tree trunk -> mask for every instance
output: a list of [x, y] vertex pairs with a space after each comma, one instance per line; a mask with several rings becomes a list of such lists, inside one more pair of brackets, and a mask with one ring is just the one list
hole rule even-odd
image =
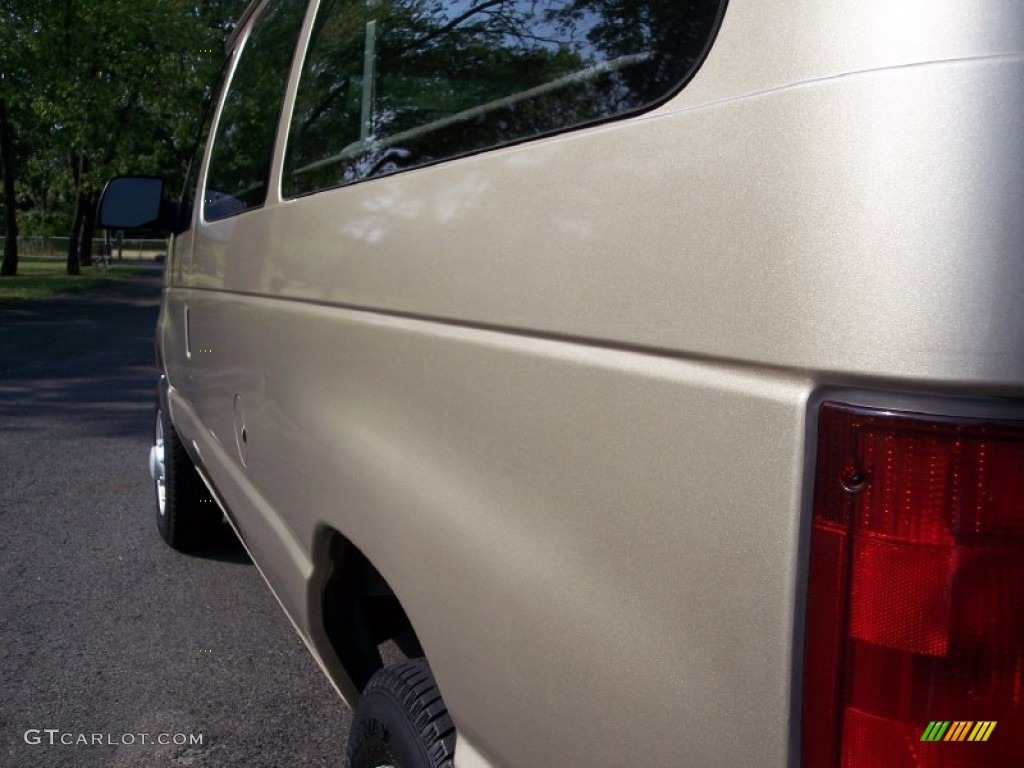
[[85, 203], [83, 194], [79, 192], [76, 198], [75, 211], [69, 240], [67, 260], [67, 275], [77, 275], [81, 274], [79, 258], [79, 246], [82, 229], [83, 228]]
[[92, 266], [92, 245], [95, 231], [97, 195], [93, 194], [83, 198], [84, 204], [82, 229], [80, 241], [79, 261], [81, 266]]
[[85, 160], [83, 151], [79, 150], [78, 154], [70, 157], [71, 170], [75, 188], [75, 208], [69, 240], [67, 260], [67, 275], [81, 275], [79, 256], [80, 252], [80, 241], [85, 211], [85, 197], [82, 191], [82, 182]]
[[0, 170], [3, 176], [4, 224], [5, 234], [3, 260], [0, 266], [0, 276], [13, 276], [17, 274], [18, 260], [18, 231], [16, 213], [15, 174], [15, 164], [12, 129], [8, 120], [6, 102], [0, 99]]

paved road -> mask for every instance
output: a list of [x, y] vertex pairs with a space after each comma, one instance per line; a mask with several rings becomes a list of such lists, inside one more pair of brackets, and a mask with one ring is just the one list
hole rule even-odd
[[[243, 551], [229, 541], [197, 558], [172, 552], [157, 536], [146, 460], [151, 431], [154, 378], [152, 337], [159, 290], [158, 272], [89, 295], [0, 307], [0, 766], [15, 768], [113, 766], [247, 768], [340, 765], [350, 716], [315, 664]], [[141, 744], [141, 733], [152, 743], [163, 734], [202, 738], [202, 744]], [[61, 745], [59, 741], [92, 741], [94, 733], [117, 744]], [[25, 733], [37, 729], [40, 744], [26, 744]]]

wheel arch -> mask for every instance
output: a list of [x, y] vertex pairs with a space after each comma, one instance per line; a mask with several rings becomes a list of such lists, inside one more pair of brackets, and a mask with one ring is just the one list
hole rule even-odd
[[326, 670], [347, 701], [354, 706], [372, 675], [389, 663], [425, 656], [414, 627], [394, 590], [372, 561], [349, 539], [334, 528], [324, 526], [318, 532], [314, 549], [314, 576], [311, 581], [309, 613], [313, 626], [313, 634]]

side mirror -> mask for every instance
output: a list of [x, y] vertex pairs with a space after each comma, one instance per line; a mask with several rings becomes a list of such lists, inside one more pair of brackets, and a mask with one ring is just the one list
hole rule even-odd
[[98, 206], [97, 224], [102, 229], [145, 229], [171, 232], [177, 229], [177, 205], [163, 199], [164, 180], [158, 177], [137, 177], [123, 176], [110, 179], [101, 195]]

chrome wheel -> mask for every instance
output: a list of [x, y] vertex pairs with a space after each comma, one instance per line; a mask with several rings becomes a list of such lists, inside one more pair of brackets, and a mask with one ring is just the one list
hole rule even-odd
[[[209, 494], [169, 416], [166, 390], [155, 406], [156, 419], [153, 442], [149, 455], [149, 464], [155, 490], [157, 527], [163, 540], [174, 549], [185, 551], [204, 546], [215, 540], [221, 531], [219, 510]], [[161, 380], [161, 386], [166, 388], [166, 383]]]
[[162, 518], [166, 513], [166, 479], [164, 445], [164, 432], [162, 414], [159, 409], [156, 416], [155, 437], [154, 445], [150, 448], [150, 459], [149, 459], [151, 475], [155, 483], [158, 509], [158, 513]]

